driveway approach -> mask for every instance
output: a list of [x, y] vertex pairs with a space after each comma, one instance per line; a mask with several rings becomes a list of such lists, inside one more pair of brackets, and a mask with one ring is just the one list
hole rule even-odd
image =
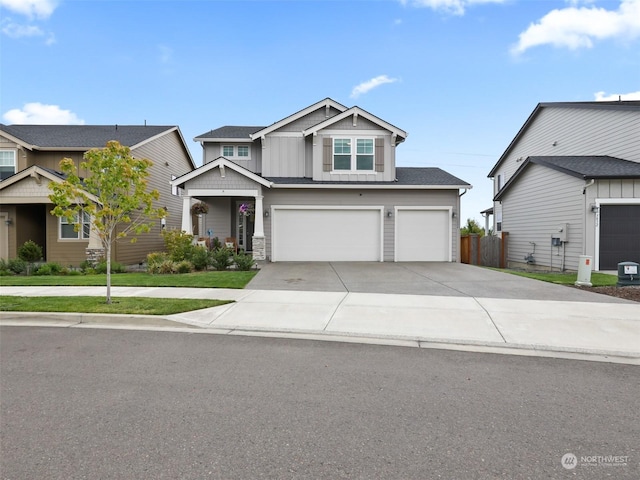
[[262, 266], [259, 273], [245, 288], [255, 290], [284, 290], [420, 295], [542, 300], [612, 303], [630, 303], [617, 298], [535, 280], [485, 268], [457, 263], [442, 263], [424, 262], [418, 263], [360, 262], [285, 262], [281, 263], [268, 263]]

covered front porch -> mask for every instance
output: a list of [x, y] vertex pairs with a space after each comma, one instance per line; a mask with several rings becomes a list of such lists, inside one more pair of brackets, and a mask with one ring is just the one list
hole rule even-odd
[[[172, 185], [182, 189], [183, 204], [181, 229], [197, 236], [199, 240], [212, 240], [216, 238], [222, 243], [233, 241], [238, 251], [250, 252], [255, 260], [266, 260], [266, 253], [263, 212], [263, 187], [270, 188], [272, 184], [262, 177], [221, 157], [173, 181]], [[202, 202], [207, 205], [206, 213], [193, 214], [192, 207], [196, 202]]]

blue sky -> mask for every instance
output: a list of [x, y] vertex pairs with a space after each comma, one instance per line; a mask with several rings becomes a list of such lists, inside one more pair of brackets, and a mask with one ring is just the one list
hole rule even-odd
[[475, 186], [463, 198], [461, 221], [469, 217], [482, 221], [479, 211], [491, 206], [492, 186], [486, 175], [538, 102], [640, 99], [640, 0], [290, 0], [286, 1], [140, 0], [0, 0], [0, 115], [2, 123], [61, 124], [147, 124], [179, 126], [197, 164], [201, 164], [201, 148], [191, 139], [207, 130], [224, 125], [268, 125], [328, 96], [347, 106], [357, 105], [408, 132], [409, 137], [397, 150], [398, 166], [438, 166]]

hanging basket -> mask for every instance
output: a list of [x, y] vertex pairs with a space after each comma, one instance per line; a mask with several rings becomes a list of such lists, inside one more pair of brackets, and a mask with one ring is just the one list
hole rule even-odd
[[191, 206], [191, 214], [196, 215], [207, 214], [209, 209], [208, 205], [203, 202], [199, 202]]

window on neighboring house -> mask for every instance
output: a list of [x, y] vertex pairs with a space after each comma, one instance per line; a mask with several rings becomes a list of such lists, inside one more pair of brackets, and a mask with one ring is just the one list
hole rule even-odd
[[249, 157], [249, 147], [247, 146], [238, 146], [237, 149], [237, 153], [238, 157]]
[[234, 146], [223, 146], [223, 156], [228, 157], [230, 157], [234, 156]]
[[13, 150], [0, 150], [0, 180], [3, 180], [16, 173], [16, 152]]
[[503, 175], [502, 173], [497, 175], [497, 191], [500, 191], [504, 185], [504, 173]]
[[89, 239], [90, 233], [90, 216], [83, 211], [82, 214], [82, 223], [78, 232], [74, 230], [78, 219], [77, 214], [71, 223], [66, 218], [60, 217], [60, 239]]
[[[370, 138], [368, 139], [358, 138], [354, 139], [350, 138], [335, 138], [333, 141], [333, 170], [361, 171], [373, 171], [375, 163], [374, 139]], [[355, 152], [352, 146], [355, 142]]]

